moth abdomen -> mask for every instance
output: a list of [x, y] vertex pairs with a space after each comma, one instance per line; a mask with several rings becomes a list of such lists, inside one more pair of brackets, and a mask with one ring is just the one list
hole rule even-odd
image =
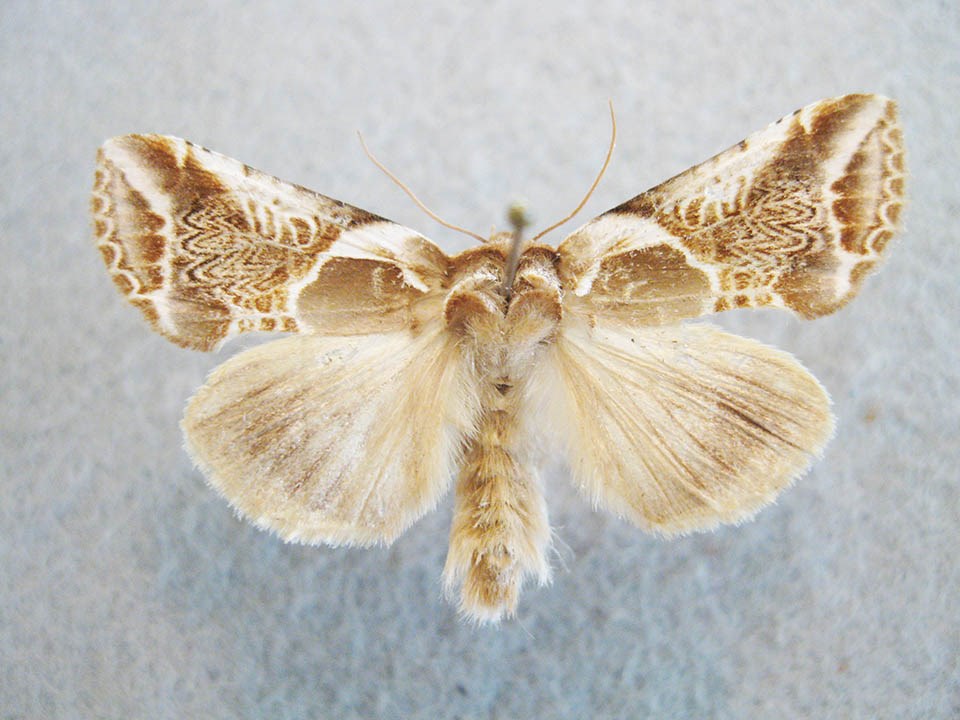
[[544, 584], [550, 579], [550, 569], [546, 557], [550, 536], [545, 503], [530, 455], [527, 438], [518, 415], [522, 390], [510, 377], [492, 377], [485, 383], [484, 406], [476, 432], [468, 443], [458, 478], [456, 505], [443, 581], [449, 595], [460, 591], [459, 609], [465, 616], [482, 621], [497, 621], [514, 613], [521, 586], [529, 576]]

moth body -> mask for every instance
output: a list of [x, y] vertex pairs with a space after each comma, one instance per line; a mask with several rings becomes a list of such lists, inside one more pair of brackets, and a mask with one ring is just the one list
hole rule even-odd
[[452, 281], [444, 312], [448, 329], [458, 337], [458, 348], [476, 380], [480, 400], [476, 431], [467, 438], [456, 487], [456, 501], [443, 582], [449, 595], [460, 587], [460, 610], [466, 616], [483, 620], [496, 620], [515, 611], [519, 590], [527, 576], [545, 584], [551, 576], [546, 554], [551, 539], [545, 503], [535, 464], [529, 387], [541, 356], [553, 341], [562, 316], [561, 289], [556, 271], [557, 255], [553, 247], [533, 245], [522, 250], [512, 282], [504, 283], [512, 245], [520, 240], [502, 236], [491, 238], [489, 243], [452, 258]]
[[882, 261], [899, 224], [905, 181], [904, 150], [894, 102], [879, 95], [853, 94], [814, 102], [707, 160], [596, 217], [554, 247], [533, 243], [520, 247], [511, 235], [497, 235], [451, 258], [422, 235], [374, 214], [281, 180], [182, 139], [158, 135], [130, 135], [109, 139], [99, 151], [92, 206], [97, 246], [117, 287], [159, 333], [182, 347], [207, 351], [248, 330], [290, 334], [237, 354], [214, 370], [186, 407], [182, 424], [188, 451], [209, 482], [243, 516], [289, 541], [360, 546], [390, 543], [439, 502], [455, 481], [456, 497], [444, 582], [466, 618], [491, 622], [513, 613], [524, 580], [548, 581], [550, 530], [536, 467], [543, 434], [565, 454], [575, 486], [590, 502], [652, 533], [669, 536], [746, 520], [806, 471], [834, 431], [829, 397], [816, 378], [789, 354], [693, 320], [741, 307], [779, 307], [807, 320], [833, 313], [849, 302]]

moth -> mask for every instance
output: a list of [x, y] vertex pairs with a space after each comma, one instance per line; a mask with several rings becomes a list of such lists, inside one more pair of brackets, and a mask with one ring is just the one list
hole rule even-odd
[[818, 381], [788, 353], [690, 320], [736, 308], [778, 307], [809, 319], [831, 314], [849, 302], [881, 260], [897, 226], [904, 192], [903, 146], [894, 102], [878, 95], [854, 94], [812, 103], [702, 163], [589, 221], [555, 247], [523, 238], [520, 225], [450, 257], [419, 233], [361, 209], [287, 183], [179, 138], [133, 134], [108, 140], [99, 150], [92, 202], [96, 241], [113, 281], [156, 331], [182, 347], [210, 352], [243, 331], [265, 331], [291, 334], [238, 354], [215, 369], [187, 406], [182, 424], [189, 452], [209, 482], [241, 515], [290, 542], [361, 546], [390, 543], [442, 499], [455, 477], [456, 497], [443, 583], [464, 617], [483, 623], [514, 614], [524, 581], [549, 582], [551, 532], [537, 466], [545, 437], [560, 443], [577, 488], [588, 501], [658, 535], [671, 536], [746, 520], [806, 471], [834, 431], [828, 395]]

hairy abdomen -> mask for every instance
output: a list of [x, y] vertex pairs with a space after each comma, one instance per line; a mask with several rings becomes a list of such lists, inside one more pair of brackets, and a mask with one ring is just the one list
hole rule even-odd
[[544, 584], [549, 580], [550, 571], [546, 556], [550, 535], [545, 503], [530, 455], [529, 441], [519, 416], [519, 391], [504, 380], [484, 388], [483, 407], [477, 434], [468, 443], [458, 480], [456, 505], [444, 575], [445, 588], [451, 596], [460, 587], [459, 607], [462, 614], [479, 621], [496, 621], [515, 612], [520, 587], [529, 576]]

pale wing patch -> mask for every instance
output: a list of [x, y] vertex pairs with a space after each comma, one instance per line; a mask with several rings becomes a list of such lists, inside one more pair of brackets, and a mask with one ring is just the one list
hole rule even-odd
[[583, 324], [568, 324], [555, 346], [552, 367], [558, 376], [542, 386], [561, 399], [556, 412], [579, 489], [592, 501], [648, 530], [667, 535], [708, 528], [722, 522], [735, 522], [749, 517], [803, 472], [829, 439], [833, 426], [828, 397], [816, 379], [788, 354], [707, 326], [644, 328], [631, 333], [591, 330]]
[[[331, 334], [396, 330], [414, 323], [414, 303], [441, 285], [447, 271], [447, 257], [423, 236], [362, 210], [277, 179], [179, 138], [154, 135], [131, 135], [111, 139], [100, 148], [92, 203], [97, 243], [116, 284], [159, 332], [182, 346], [209, 351], [234, 334], [250, 330], [309, 331]], [[324, 264], [341, 257], [365, 260], [345, 273], [341, 262], [336, 273], [324, 272]], [[352, 297], [344, 290], [347, 282], [359, 282]]]
[[849, 95], [812, 104], [744, 140], [740, 144], [613, 209], [574, 232], [560, 245], [560, 270], [572, 312], [633, 326], [662, 324], [736, 307], [774, 306], [787, 308], [809, 319], [834, 312], [854, 296], [867, 273], [877, 266], [896, 228], [903, 199], [904, 175], [902, 138], [893, 101], [874, 95]]
[[473, 428], [477, 414], [476, 381], [463, 367], [454, 343], [446, 333], [431, 328], [413, 338], [407, 332], [374, 336], [330, 337], [306, 335], [277, 340], [241, 353], [216, 369], [188, 405], [183, 424], [189, 450], [209, 481], [243, 515], [287, 540], [314, 543], [365, 545], [390, 542], [436, 503], [449, 485], [464, 435]]

